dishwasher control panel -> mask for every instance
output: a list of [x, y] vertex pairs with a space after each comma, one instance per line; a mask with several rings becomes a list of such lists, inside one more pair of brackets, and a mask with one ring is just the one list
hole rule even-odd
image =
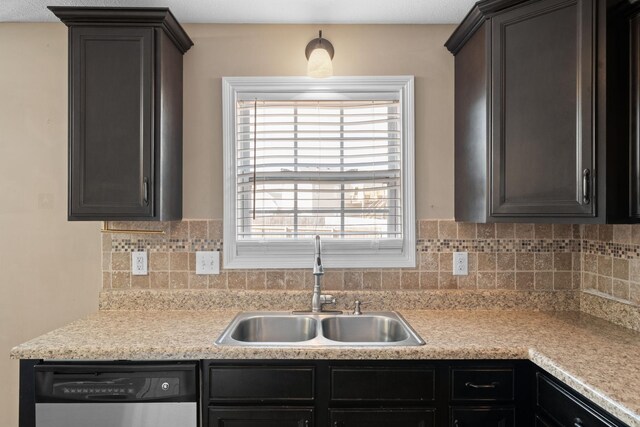
[[197, 376], [197, 365], [178, 365], [164, 366], [150, 365], [79, 365], [39, 365], [35, 366], [36, 386], [36, 402], [43, 402], [80, 401], [91, 402], [176, 401], [186, 401], [196, 397]]
[[160, 398], [180, 396], [180, 379], [175, 377], [147, 377], [145, 378], [117, 378], [101, 381], [82, 380], [76, 381], [67, 381], [63, 378], [58, 382], [55, 378], [52, 389], [52, 396], [66, 398], [71, 396], [82, 399], [90, 399], [102, 396], [106, 397], [109, 396], [123, 400], [131, 399]]

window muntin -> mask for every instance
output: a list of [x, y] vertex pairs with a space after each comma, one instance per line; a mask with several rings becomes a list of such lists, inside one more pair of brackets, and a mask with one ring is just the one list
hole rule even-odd
[[[382, 268], [415, 266], [414, 122], [413, 76], [337, 77], [322, 80], [297, 77], [241, 77], [223, 78], [224, 216], [224, 268], [308, 268], [313, 252], [312, 235], [323, 234], [323, 263], [330, 268]], [[361, 110], [358, 114], [385, 114], [380, 123], [343, 124], [341, 130], [338, 123], [352, 121], [344, 115], [346, 109]], [[284, 117], [269, 117], [270, 123], [282, 123], [268, 129], [260, 121], [271, 113]], [[251, 126], [257, 114], [258, 127]], [[321, 113], [332, 117], [317, 118]], [[295, 108], [299, 114], [288, 115]], [[256, 220], [253, 219], [254, 196]], [[306, 121], [312, 115], [315, 121]]]

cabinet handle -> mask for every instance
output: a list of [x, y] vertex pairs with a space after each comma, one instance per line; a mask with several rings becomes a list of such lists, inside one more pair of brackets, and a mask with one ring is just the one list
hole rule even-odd
[[590, 170], [588, 169], [584, 169], [583, 172], [583, 181], [582, 186], [583, 200], [583, 204], [589, 204], [590, 202]]
[[581, 419], [577, 417], [572, 421], [574, 422], [573, 426], [576, 427], [583, 427], [583, 423]]
[[501, 383], [493, 381], [495, 382], [493, 382], [489, 384], [477, 384], [470, 382], [466, 382], [464, 386], [476, 389], [494, 389]]
[[148, 205], [149, 203], [149, 185], [148, 178], [146, 177], [144, 177], [143, 182], [143, 200], [145, 205]]

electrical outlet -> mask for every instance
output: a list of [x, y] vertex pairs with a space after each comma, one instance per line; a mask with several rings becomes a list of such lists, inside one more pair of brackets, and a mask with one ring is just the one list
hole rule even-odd
[[220, 260], [219, 251], [196, 251], [196, 275], [216, 275], [220, 273]]
[[468, 252], [454, 252], [453, 259], [453, 275], [468, 275]]
[[131, 253], [131, 266], [132, 275], [148, 275], [147, 258], [147, 251], [136, 251]]

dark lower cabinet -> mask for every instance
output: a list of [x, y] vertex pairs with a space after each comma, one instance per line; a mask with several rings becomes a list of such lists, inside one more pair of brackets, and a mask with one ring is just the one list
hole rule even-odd
[[419, 427], [473, 426], [492, 427], [532, 427], [533, 421], [530, 405], [530, 363], [526, 361], [363, 361], [290, 361], [203, 361], [203, 425], [210, 427], [224, 427], [303, 426], [312, 425], [326, 427]]
[[598, 427], [625, 427], [624, 423], [616, 419], [594, 404], [543, 371], [536, 371], [535, 376], [535, 397], [536, 425], [543, 426]]
[[550, 421], [546, 420], [541, 416], [539, 415], [535, 415], [535, 427], [558, 427]]
[[453, 407], [451, 410], [451, 427], [515, 427], [515, 408], [511, 407], [502, 408], [500, 407], [469, 407], [459, 408]]
[[255, 407], [230, 408], [226, 407], [211, 407], [209, 410], [208, 427], [314, 427], [314, 413], [313, 408], [277, 408]]
[[359, 409], [330, 409], [330, 427], [436, 427], [435, 409], [431, 408], [422, 409], [416, 408], [375, 409]]
[[421, 402], [436, 401], [436, 373], [433, 367], [421, 367], [417, 366], [407, 367], [394, 366], [384, 367], [348, 367], [332, 366], [330, 370], [331, 380], [331, 391], [330, 396], [332, 402]]

